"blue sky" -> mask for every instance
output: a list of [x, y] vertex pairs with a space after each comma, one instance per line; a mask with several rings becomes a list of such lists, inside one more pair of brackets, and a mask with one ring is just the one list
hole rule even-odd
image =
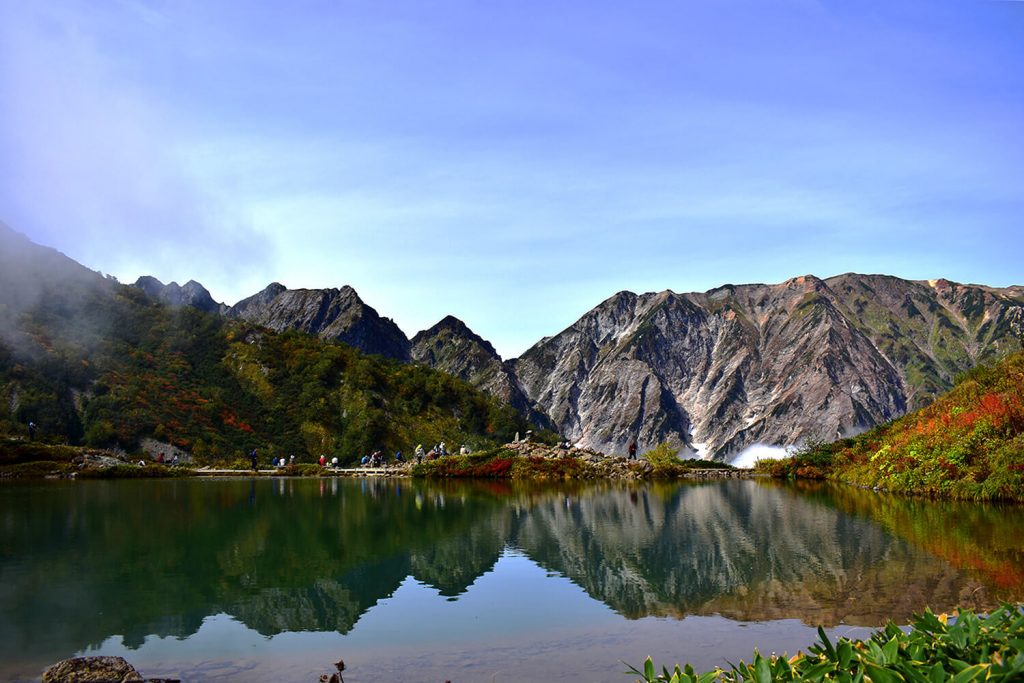
[[776, 282], [804, 273], [881, 272], [921, 279], [938, 277], [996, 285], [1024, 284], [1024, 2], [737, 0], [693, 2], [516, 1], [148, 2], [137, 0], [82, 2], [0, 0], [0, 220], [92, 267], [131, 282], [141, 274], [206, 284], [216, 299], [232, 303], [276, 280], [291, 288], [353, 285], [365, 300], [412, 335], [451, 312], [510, 357], [566, 326], [615, 291], [700, 291], [729, 282]]

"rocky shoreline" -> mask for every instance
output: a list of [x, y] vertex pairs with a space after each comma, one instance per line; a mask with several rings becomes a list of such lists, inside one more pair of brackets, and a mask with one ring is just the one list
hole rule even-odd
[[751, 470], [740, 470], [724, 464], [679, 460], [673, 456], [631, 459], [620, 456], [610, 456], [589, 449], [573, 447], [567, 448], [526, 441], [508, 443], [497, 449], [468, 455], [448, 456], [406, 467], [412, 476], [430, 478], [504, 478], [528, 480], [604, 480], [707, 479], [745, 478], [759, 476]]
[[717, 463], [661, 457], [649, 459], [642, 456], [636, 459], [607, 455], [585, 448], [553, 446], [531, 441], [512, 442], [491, 450], [464, 455], [447, 455], [420, 463], [408, 462], [377, 467], [324, 467], [311, 463], [299, 463], [280, 467], [264, 464], [256, 471], [247, 468], [176, 466], [159, 464], [149, 459], [132, 459], [123, 454], [92, 449], [13, 442], [0, 445], [6, 456], [0, 464], [0, 479], [156, 478], [173, 477], [365, 477], [482, 478], [610, 480], [684, 479], [703, 480], [758, 477], [763, 475]]

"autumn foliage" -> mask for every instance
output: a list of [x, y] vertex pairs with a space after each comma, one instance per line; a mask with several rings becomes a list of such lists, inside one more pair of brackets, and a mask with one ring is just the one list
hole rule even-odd
[[762, 464], [761, 469], [774, 475], [813, 478], [833, 478], [856, 484], [927, 496], [980, 500], [1024, 500], [1024, 353], [1016, 353], [994, 366], [977, 368], [962, 378], [952, 390], [927, 407], [851, 439], [810, 446], [790, 459]]

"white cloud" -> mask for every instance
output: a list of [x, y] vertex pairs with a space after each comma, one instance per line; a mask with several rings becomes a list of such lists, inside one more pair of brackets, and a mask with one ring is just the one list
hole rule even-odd
[[187, 279], [202, 270], [238, 273], [248, 263], [266, 260], [265, 240], [192, 176], [175, 152], [185, 143], [179, 113], [165, 107], [144, 86], [123, 75], [130, 70], [93, 36], [87, 13], [30, 3], [11, 9], [0, 32], [0, 88], [4, 93], [0, 116], [0, 166], [6, 181], [0, 187], [0, 217], [40, 242], [56, 246], [89, 266], [126, 277], [136, 268], [167, 278]]

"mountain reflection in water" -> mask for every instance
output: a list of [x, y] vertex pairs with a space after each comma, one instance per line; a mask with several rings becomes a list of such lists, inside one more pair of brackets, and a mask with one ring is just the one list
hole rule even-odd
[[6, 483], [0, 502], [0, 655], [48, 662], [121, 634], [127, 647], [138, 647], [149, 635], [185, 637], [197, 631], [207, 617], [224, 613], [265, 636], [292, 631], [350, 632], [369, 608], [392, 595], [410, 577], [457, 600], [511, 548], [552, 573], [562, 575], [627, 619], [717, 614], [743, 621], [799, 619], [806, 623], [878, 625], [888, 619], [904, 622], [927, 605], [943, 611], [957, 604], [986, 608], [1000, 599], [1024, 599], [1024, 512], [1023, 508], [939, 503], [890, 497], [848, 488], [782, 486], [769, 482], [737, 481], [703, 484], [529, 486], [506, 483], [280, 479], [255, 481], [215, 480]]

